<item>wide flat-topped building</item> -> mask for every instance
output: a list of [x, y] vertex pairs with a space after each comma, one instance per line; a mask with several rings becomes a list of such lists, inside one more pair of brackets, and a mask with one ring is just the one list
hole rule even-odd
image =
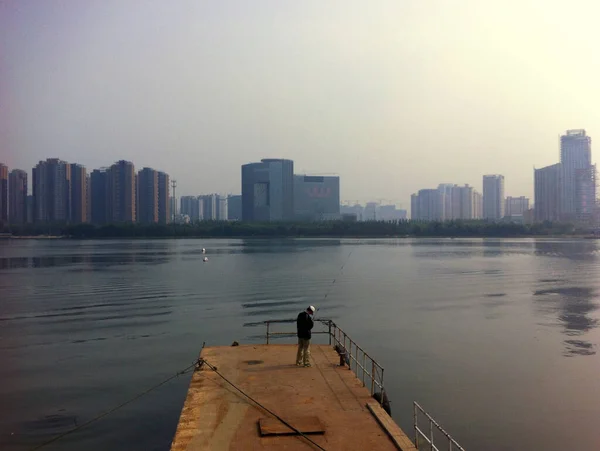
[[[412, 442], [373, 398], [369, 390], [347, 366], [340, 366], [340, 357], [331, 345], [312, 345], [312, 366], [308, 368], [295, 366], [296, 345], [273, 344], [203, 348], [200, 359], [207, 362], [194, 372], [171, 449], [175, 451], [208, 450], [310, 450], [315, 449], [338, 450], [416, 450]], [[225, 381], [223, 377], [311, 439], [322, 448], [316, 446], [254, 403]]]

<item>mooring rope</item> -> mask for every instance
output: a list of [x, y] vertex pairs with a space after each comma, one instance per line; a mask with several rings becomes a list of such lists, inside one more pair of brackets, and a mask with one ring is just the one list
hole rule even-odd
[[76, 427], [58, 435], [49, 440], [38, 445], [31, 449], [31, 451], [36, 451], [69, 435], [115, 412], [129, 404], [137, 400], [153, 391], [169, 382], [179, 376], [187, 373], [192, 369], [199, 365], [200, 359], [197, 359], [194, 363], [159, 383], [118, 405], [98, 415]]

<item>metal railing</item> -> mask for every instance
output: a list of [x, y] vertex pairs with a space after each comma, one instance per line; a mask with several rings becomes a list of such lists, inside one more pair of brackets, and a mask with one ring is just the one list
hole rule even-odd
[[[335, 323], [331, 320], [316, 320], [315, 323], [319, 323], [327, 328], [327, 330], [318, 331], [312, 331], [312, 334], [324, 334], [329, 336], [329, 344], [334, 346], [340, 357], [340, 364], [345, 363], [348, 367], [362, 383], [364, 387], [368, 387], [372, 396], [378, 388], [381, 395], [379, 401], [381, 405], [385, 401], [383, 379], [384, 371], [383, 367], [370, 356]], [[296, 320], [270, 320], [263, 323], [266, 325], [266, 344], [270, 343], [271, 339], [281, 337], [291, 337], [296, 336], [296, 332], [275, 332], [270, 329], [273, 324], [292, 323]]]
[[[323, 334], [329, 336], [329, 344], [334, 346], [340, 357], [340, 366], [346, 365], [370, 392], [372, 397], [379, 389], [380, 398], [376, 400], [382, 405], [389, 402], [386, 397], [383, 382], [384, 368], [370, 356], [333, 321], [325, 320], [315, 320], [327, 329], [312, 331], [312, 334]], [[419, 443], [423, 445], [423, 450], [440, 451], [439, 444], [442, 440], [446, 444], [444, 448], [450, 451], [465, 451], [463, 447], [444, 430], [418, 403], [413, 402], [415, 439], [415, 445], [417, 449], [421, 449]], [[267, 346], [273, 338], [295, 337], [297, 332], [277, 332], [272, 330], [273, 324], [284, 324], [295, 323], [295, 320], [271, 320], [263, 322], [266, 326], [266, 340]], [[419, 416], [423, 416], [428, 424], [428, 433], [423, 431], [419, 426]], [[436, 447], [436, 436], [438, 445]]]
[[[432, 451], [441, 451], [435, 444], [434, 432], [436, 431], [440, 434], [444, 436], [444, 442], [446, 442], [444, 449], [451, 450], [466, 451], [437, 423], [417, 402], [413, 402], [414, 427], [415, 431], [415, 445], [417, 449], [421, 449], [419, 445], [420, 438], [425, 441], [427, 447], [423, 449], [428, 449]], [[419, 428], [418, 421], [420, 415], [425, 417], [429, 424], [429, 429], [428, 434]]]

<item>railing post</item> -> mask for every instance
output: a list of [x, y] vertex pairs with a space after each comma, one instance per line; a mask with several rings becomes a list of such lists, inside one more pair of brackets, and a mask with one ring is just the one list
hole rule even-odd
[[419, 439], [418, 426], [418, 422], [417, 407], [416, 402], [413, 402], [413, 413], [414, 421], [413, 419], [414, 424], [415, 436], [415, 446], [418, 450], [419, 446]]
[[375, 392], [375, 362], [371, 359], [372, 364], [371, 379], [371, 396], [373, 396]]
[[349, 348], [349, 352], [346, 353], [348, 361], [348, 368], [351, 372], [352, 370], [352, 347], [353, 343], [351, 339], [348, 336]]
[[331, 347], [332, 343], [332, 322], [330, 319], [328, 322], [329, 340], [329, 344]]
[[365, 354], [363, 350], [362, 355], [363, 356], [362, 363], [362, 380], [363, 388], [365, 385], [365, 380], [366, 364], [365, 360], [366, 360]]
[[271, 322], [267, 321], [267, 328], [266, 343], [268, 346], [269, 342], [269, 335], [270, 323]]
[[414, 400], [413, 403], [413, 426], [415, 430], [415, 448], [419, 449], [419, 428], [417, 418], [417, 404]]
[[430, 449], [433, 451], [434, 449], [434, 444], [433, 427], [433, 422], [430, 417], [429, 421], [430, 423]]

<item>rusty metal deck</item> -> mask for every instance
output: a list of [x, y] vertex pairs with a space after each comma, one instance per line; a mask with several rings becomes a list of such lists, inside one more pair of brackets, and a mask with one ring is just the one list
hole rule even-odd
[[[327, 450], [398, 450], [398, 437], [408, 445], [405, 450], [414, 449], [406, 436], [388, 416], [391, 427], [386, 430], [366, 405], [373, 402], [368, 390], [347, 367], [340, 367], [338, 354], [329, 345], [312, 345], [312, 367], [307, 368], [295, 366], [296, 345], [244, 345], [232, 347], [211, 347], [203, 349], [201, 357], [217, 368], [220, 373], [245, 392], [292, 424], [295, 418], [317, 416], [325, 428], [324, 435], [310, 435], [311, 439]], [[316, 448], [300, 436], [259, 436], [258, 420], [272, 417], [235, 390], [205, 365], [193, 375], [171, 449], [175, 451], [210, 450], [216, 451], [235, 450], [311, 450]]]

